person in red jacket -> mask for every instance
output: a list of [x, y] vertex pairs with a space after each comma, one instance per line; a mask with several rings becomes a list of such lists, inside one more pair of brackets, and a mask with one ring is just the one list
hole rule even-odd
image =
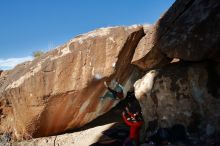
[[[139, 132], [140, 134], [140, 129], [144, 122], [143, 123], [143, 118], [141, 112], [141, 108], [138, 101], [137, 100], [135, 96], [134, 91], [128, 91], [124, 101], [127, 101], [125, 102], [126, 104], [125, 109], [123, 113], [122, 114], [123, 119], [127, 126], [128, 125], [130, 128], [130, 133], [129, 137], [125, 140], [124, 145], [125, 146], [127, 146], [131, 144], [132, 146], [136, 145], [138, 146], [140, 145], [139, 138], [140, 140]], [[113, 94], [113, 96], [117, 97], [119, 99], [124, 99], [124, 97], [123, 90], [119, 92], [116, 91], [112, 89], [108, 86], [106, 82], [104, 82], [105, 87]], [[134, 143], [134, 144], [131, 143], [135, 142]]]
[[139, 146], [140, 144], [139, 140], [140, 138], [140, 129], [143, 124], [144, 124], [143, 119], [141, 113], [142, 112], [138, 112], [134, 113], [135, 114], [129, 112], [127, 106], [126, 109], [122, 114], [123, 119], [127, 126], [128, 125], [130, 128], [130, 133], [129, 138], [126, 139], [124, 143], [125, 146], [129, 144], [127, 143], [135, 142], [134, 146], [135, 145]]

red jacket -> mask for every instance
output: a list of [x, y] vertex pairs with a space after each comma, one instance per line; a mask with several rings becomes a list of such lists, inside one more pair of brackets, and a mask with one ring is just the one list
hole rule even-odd
[[[142, 121], [137, 121], [131, 122], [133, 121], [128, 121], [124, 114], [122, 116], [125, 123], [129, 126], [130, 126], [130, 133], [129, 137], [130, 139], [134, 139], [136, 142], [138, 146], [139, 144], [139, 138], [140, 140], [139, 135], [140, 127], [142, 126], [144, 122]], [[131, 117], [136, 117], [134, 115]]]

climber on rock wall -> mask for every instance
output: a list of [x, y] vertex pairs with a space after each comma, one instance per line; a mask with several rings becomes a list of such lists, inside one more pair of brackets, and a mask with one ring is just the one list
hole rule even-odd
[[114, 99], [123, 99], [124, 97], [124, 95], [122, 87], [118, 84], [115, 86], [119, 88], [118, 91], [116, 91], [112, 89], [108, 86], [106, 82], [104, 82], [105, 87], [109, 90]]
[[116, 83], [116, 86], [114, 90], [108, 86], [106, 82], [104, 82], [105, 87], [109, 90], [109, 93], [108, 91], [104, 97], [108, 96], [106, 97], [112, 97], [113, 99], [117, 99], [118, 100], [119, 99], [120, 100], [124, 98], [124, 96], [123, 89], [121, 88], [123, 88], [120, 84]]
[[135, 96], [134, 90], [133, 88], [128, 91], [125, 98], [122, 87], [118, 82], [116, 86], [117, 87], [121, 90], [116, 91], [118, 90], [114, 90], [109, 87], [105, 81], [104, 83], [105, 87], [111, 92], [111, 96], [112, 95], [114, 99], [124, 99], [124, 100], [126, 104], [125, 106], [129, 107], [129, 110], [133, 112], [134, 113], [136, 111], [141, 112], [141, 108], [139, 103]]

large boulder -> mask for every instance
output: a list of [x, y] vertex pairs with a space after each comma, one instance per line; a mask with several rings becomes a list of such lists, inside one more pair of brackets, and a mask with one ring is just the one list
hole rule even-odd
[[172, 60], [160, 51], [160, 50], [156, 45], [155, 36], [157, 32], [157, 29], [154, 24], [149, 26], [145, 26], [145, 34], [146, 34], [140, 41], [136, 49], [131, 63], [137, 66], [141, 69], [144, 70], [148, 70], [157, 67], [161, 67], [167, 64]]
[[207, 59], [215, 60], [216, 61], [220, 61], [220, 10], [220, 1], [218, 0], [206, 1], [208, 0], [177, 0], [172, 6], [155, 24], [150, 26], [146, 26], [144, 30], [146, 34], [141, 40], [138, 45], [131, 63], [136, 65], [143, 70], [149, 70], [149, 69], [161, 67], [167, 64], [174, 58], [178, 58], [183, 60], [192, 61], [201, 61]]
[[177, 0], [173, 5], [157, 23], [157, 27], [158, 27], [156, 35], [155, 40], [159, 49], [170, 58], [179, 58], [184, 60], [193, 61], [200, 61], [206, 59], [210, 59], [220, 61], [220, 10], [220, 0]]
[[[65, 44], [51, 51], [32, 61], [21, 64], [16, 67], [12, 70], [8, 72], [7, 76], [0, 88], [0, 95], [2, 106], [6, 106], [12, 109], [12, 113], [0, 113], [7, 116], [2, 116], [1, 121], [1, 132], [12, 132], [18, 139], [51, 135], [65, 131], [69, 129], [80, 127], [91, 121], [97, 117], [108, 111], [120, 101], [108, 96], [105, 86], [103, 84], [104, 81], [110, 81], [113, 88], [117, 82], [123, 86], [126, 92], [133, 84], [138, 73], [130, 63], [136, 47], [139, 41], [144, 35], [143, 27], [135, 25], [128, 27], [114, 27], [102, 28], [76, 37]], [[0, 81], [3, 80], [1, 76]]]
[[140, 103], [142, 110], [145, 122], [145, 128], [146, 128], [153, 123], [157, 125], [157, 127], [170, 127], [176, 124], [182, 124], [189, 128], [187, 129], [192, 132], [205, 132], [210, 131], [210, 128], [220, 132], [220, 65], [212, 62], [198, 63], [179, 63], [174, 63], [160, 69], [156, 70], [152, 70], [147, 73], [143, 78], [138, 80], [135, 84], [135, 94]]

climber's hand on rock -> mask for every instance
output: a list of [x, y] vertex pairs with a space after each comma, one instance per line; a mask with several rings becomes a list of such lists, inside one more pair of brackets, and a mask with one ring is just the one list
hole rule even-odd
[[108, 87], [108, 86], [106, 81], [104, 81], [104, 85], [107, 89]]

